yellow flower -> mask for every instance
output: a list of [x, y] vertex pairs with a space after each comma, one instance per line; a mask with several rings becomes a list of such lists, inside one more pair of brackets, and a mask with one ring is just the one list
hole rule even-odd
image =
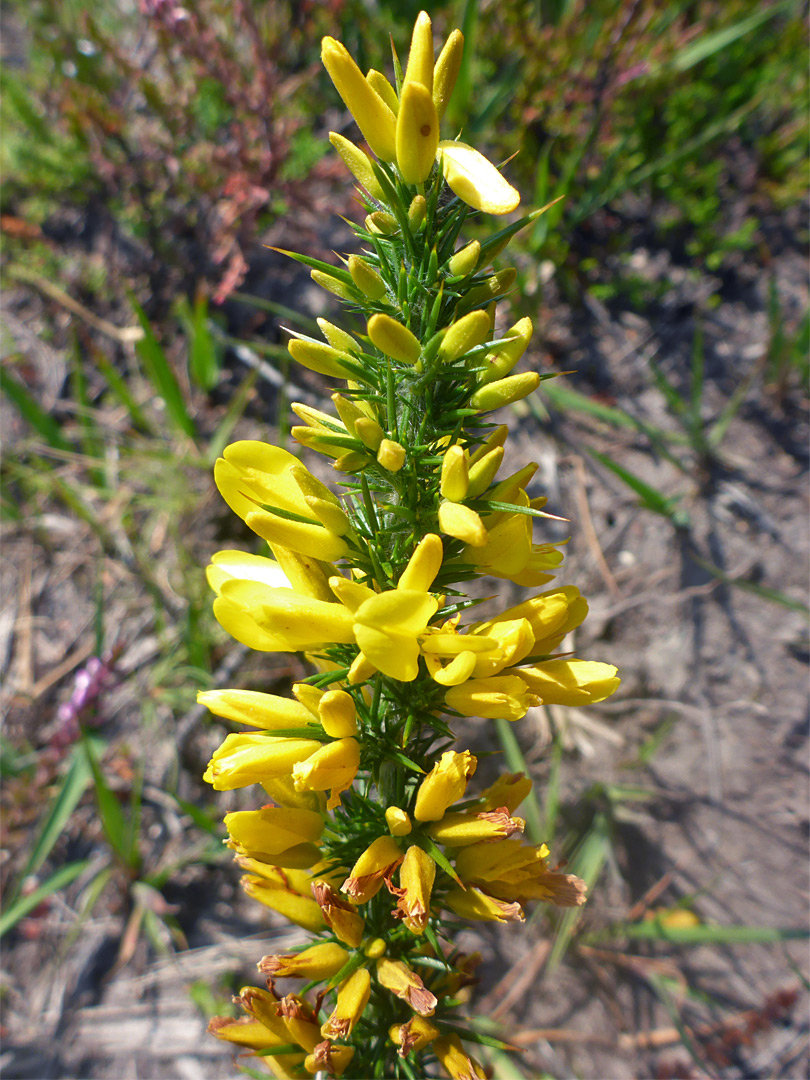
[[394, 1044], [399, 1047], [398, 1055], [403, 1057], [428, 1045], [440, 1034], [440, 1029], [424, 1017], [417, 1014], [404, 1024], [392, 1025], [389, 1031], [389, 1036]]
[[376, 976], [381, 985], [406, 1002], [417, 1013], [422, 1016], [431, 1016], [435, 1011], [438, 999], [425, 987], [421, 978], [402, 961], [381, 958], [376, 965]]
[[474, 209], [498, 215], [509, 213], [515, 210], [520, 202], [520, 194], [484, 156], [466, 143], [445, 139], [438, 144], [438, 155], [446, 182], [455, 194]]
[[243, 868], [257, 871], [241, 878], [240, 884], [247, 895], [279, 913], [290, 921], [314, 933], [323, 932], [325, 921], [319, 906], [310, 896], [304, 895], [301, 889], [307, 888], [311, 877], [302, 870], [276, 868], [247, 858], [240, 858], [236, 860]]
[[257, 966], [259, 971], [265, 974], [280, 978], [295, 977], [318, 981], [330, 978], [338, 972], [350, 958], [350, 954], [334, 941], [316, 944], [295, 954], [271, 955], [264, 956]]
[[396, 124], [396, 141], [397, 163], [402, 179], [408, 184], [420, 185], [427, 180], [433, 167], [439, 143], [439, 119], [430, 89], [420, 82], [406, 82], [402, 88]]
[[365, 921], [351, 904], [343, 900], [333, 888], [324, 880], [317, 880], [312, 882], [312, 894], [322, 920], [344, 944], [356, 949], [362, 940], [365, 927]]
[[438, 609], [438, 599], [424, 591], [398, 588], [393, 590], [371, 595], [354, 612], [354, 636], [366, 659], [385, 675], [403, 682], [413, 681], [418, 676], [419, 636], [425, 631], [428, 622]]
[[431, 1045], [442, 1066], [453, 1080], [486, 1080], [486, 1075], [480, 1065], [472, 1058], [466, 1054], [460, 1039], [457, 1035], [448, 1035], [435, 1040]]
[[359, 744], [354, 738], [343, 738], [323, 745], [311, 755], [296, 762], [292, 767], [292, 773], [294, 784], [297, 790], [312, 790], [319, 791], [331, 789], [326, 809], [333, 809], [340, 804], [340, 794], [351, 786], [358, 770], [360, 761]]
[[402, 919], [405, 925], [415, 934], [422, 934], [426, 927], [430, 911], [430, 899], [435, 877], [436, 868], [434, 860], [416, 844], [408, 848], [399, 870], [400, 887], [389, 885], [390, 892], [398, 898], [394, 917]]
[[520, 903], [503, 901], [489, 895], [477, 888], [469, 886], [465, 889], [452, 889], [445, 895], [445, 902], [450, 909], [463, 918], [475, 921], [494, 921], [498, 922], [517, 921], [524, 921], [525, 917]]
[[213, 606], [215, 617], [222, 627], [238, 641], [258, 651], [292, 652], [313, 648], [321, 644], [352, 643], [354, 638], [351, 614], [341, 605], [311, 598], [288, 588], [271, 588], [257, 582], [243, 579], [230, 579], [222, 582]]
[[564, 658], [557, 658], [528, 667], [515, 669], [515, 673], [524, 681], [531, 692], [537, 695], [544, 704], [558, 704], [570, 706], [578, 706], [600, 702], [614, 693], [620, 683], [615, 666], [599, 662]]
[[516, 810], [532, 790], [533, 785], [531, 779], [523, 773], [508, 773], [502, 775], [491, 785], [482, 792], [480, 797], [482, 806], [487, 809], [494, 809], [498, 807], [505, 806], [510, 813]]
[[537, 704], [539, 699], [529, 691], [526, 683], [515, 675], [506, 674], [483, 679], [471, 679], [458, 686], [449, 687], [445, 695], [445, 702], [449, 707], [465, 716], [481, 717], [486, 719], [505, 718], [513, 721], [522, 718], [531, 706]]
[[317, 723], [317, 718], [304, 705], [291, 699], [255, 691], [236, 689], [225, 689], [199, 692], [196, 700], [216, 715], [240, 723], [267, 730], [301, 728]]
[[239, 854], [284, 866], [284, 858], [275, 858], [292, 849], [303, 848], [300, 867], [312, 866], [319, 860], [320, 852], [316, 845], [323, 831], [324, 819], [319, 813], [310, 810], [279, 807], [263, 807], [257, 810], [232, 812], [226, 815], [224, 821], [229, 833], [229, 846]]
[[342, 557], [350, 551], [344, 539], [331, 532], [315, 517], [292, 470], [302, 470], [301, 464], [293, 455], [282, 449], [257, 441], [245, 440], [229, 445], [215, 464], [214, 475], [218, 489], [232, 510], [245, 520], [246, 524], [270, 544], [277, 544], [320, 560], [331, 561]]
[[374, 174], [370, 159], [362, 149], [343, 136], [334, 132], [329, 132], [329, 140], [342, 159], [345, 165], [358, 181], [374, 199], [380, 202], [384, 201], [384, 194]]
[[340, 1077], [346, 1070], [354, 1055], [354, 1047], [341, 1045], [327, 1039], [320, 1042], [306, 1058], [304, 1063], [307, 1071], [311, 1074], [323, 1074]]
[[334, 738], [345, 738], [355, 736], [358, 731], [355, 703], [351, 695], [341, 690], [332, 690], [323, 694], [317, 706], [319, 719], [326, 733]]
[[227, 736], [219, 748], [215, 751], [203, 778], [217, 790], [230, 790], [289, 774], [295, 764], [306, 759], [321, 747], [320, 741], [310, 739], [278, 737], [249, 733], [232, 733]]
[[305, 999], [293, 994], [289, 994], [279, 1000], [277, 1007], [278, 1012], [285, 1020], [291, 1035], [296, 1042], [309, 1052], [313, 1052], [320, 1040], [320, 1031], [316, 1015], [312, 1007]]
[[506, 839], [492, 844], [466, 848], [458, 853], [455, 864], [457, 872], [465, 882], [470, 882], [493, 897], [505, 902], [523, 902], [534, 899], [545, 900], [560, 906], [578, 906], [585, 902], [585, 884], [577, 876], [558, 873], [547, 869], [548, 848], [544, 845], [534, 846], [526, 845], [517, 840]]
[[369, 1001], [371, 980], [370, 973], [365, 967], [360, 967], [338, 986], [336, 1004], [330, 1016], [321, 1027], [321, 1033], [324, 1038], [332, 1040], [349, 1037]]
[[477, 759], [467, 750], [462, 752], [448, 751], [444, 752], [439, 761], [421, 783], [417, 793], [414, 809], [414, 816], [420, 822], [437, 821], [443, 817], [448, 807], [462, 797], [466, 789], [468, 778], [474, 774], [477, 766]]
[[480, 844], [508, 837], [517, 832], [522, 832], [525, 826], [524, 819], [511, 817], [506, 807], [491, 811], [446, 813], [442, 819], [428, 829], [429, 835], [438, 842], [446, 846], [456, 848], [466, 847], [472, 844]]
[[396, 868], [403, 860], [403, 854], [394, 838], [388, 834], [375, 839], [355, 863], [349, 875], [342, 885], [342, 891], [347, 893], [356, 904], [365, 903], [379, 891], [385, 880], [390, 878]]

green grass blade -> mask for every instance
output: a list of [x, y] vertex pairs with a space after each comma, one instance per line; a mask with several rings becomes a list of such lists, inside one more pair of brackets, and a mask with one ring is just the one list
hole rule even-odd
[[[93, 742], [87, 735], [83, 734], [82, 741], [87, 761], [92, 774], [98, 810], [103, 830], [112, 849], [125, 866], [133, 867], [137, 864], [133, 859], [133, 846], [130, 841], [129, 827], [122, 807], [116, 796], [108, 785], [101, 769]], [[134, 854], [137, 861], [137, 849]]]
[[[514, 732], [514, 728], [508, 720], [499, 717], [495, 722], [497, 735], [500, 741], [506, 763], [512, 772], [521, 772], [528, 776], [532, 775]], [[520, 814], [526, 820], [526, 835], [535, 843], [541, 843], [545, 838], [542, 834], [542, 824], [540, 804], [536, 792], [533, 788], [521, 806]]]
[[678, 527], [685, 527], [689, 522], [684, 512], [676, 510], [676, 504], [680, 496], [669, 497], [665, 496], [633, 473], [614, 461], [610, 457], [589, 447], [586, 452], [600, 462], [620, 479], [638, 495], [644, 507], [669, 519]]
[[694, 562], [725, 584], [746, 591], [791, 610], [798, 612], [807, 618], [810, 618], [810, 608], [803, 602], [795, 599], [778, 590], [739, 578], [731, 576], [709, 561], [692, 552], [691, 557]]
[[684, 72], [699, 63], [722, 51], [737, 40], [753, 31], [771, 19], [794, 7], [790, 2], [766, 7], [732, 25], [702, 36], [675, 55], [668, 66], [679, 72]]
[[65, 887], [78, 877], [90, 864], [91, 860], [87, 859], [71, 863], [59, 869], [40, 886], [32, 892], [18, 899], [0, 915], [0, 938], [51, 894]]
[[182, 392], [164, 351], [157, 339], [143, 310], [133, 298], [132, 303], [138, 319], [144, 332], [144, 336], [135, 346], [137, 354], [141, 360], [148, 378], [163, 401], [168, 415], [178, 430], [192, 438], [195, 436], [195, 425], [187, 409]]
[[70, 765], [62, 781], [58, 792], [42, 824], [20, 879], [22, 881], [30, 875], [36, 873], [50, 853], [91, 781], [92, 774], [86, 756], [79, 747], [75, 747]]
[[238, 291], [231, 293], [229, 299], [283, 318], [300, 327], [316, 334], [321, 333], [316, 319], [304, 315], [300, 312], [281, 304], [250, 294]]
[[[667, 926], [659, 917], [638, 923], [618, 924], [605, 932], [608, 936], [630, 938], [634, 940], [659, 941], [688, 946], [770, 944], [794, 940], [805, 940], [810, 938], [810, 930], [805, 927], [779, 928], [745, 925], [722, 926], [718, 925], [698, 925], [690, 927]], [[602, 938], [601, 933], [593, 938]]]
[[62, 434], [59, 423], [42, 409], [37, 401], [24, 385], [3, 366], [0, 366], [0, 389], [15, 406], [23, 418], [51, 447], [64, 451], [70, 451], [74, 449], [71, 444]]
[[[582, 878], [586, 883], [590, 892], [598, 881], [608, 856], [611, 844], [609, 823], [605, 815], [600, 813], [595, 816], [591, 827], [578, 846], [567, 870]], [[546, 970], [550, 973], [554, 970], [567, 950], [583, 913], [583, 908], [566, 908], [559, 919]]]
[[93, 350], [93, 359], [98, 369], [104, 377], [111, 392], [124, 407], [127, 411], [133, 426], [147, 432], [152, 431], [154, 427], [149, 422], [130, 391], [125, 378], [120, 374], [100, 350]]
[[221, 351], [209, 328], [207, 302], [205, 296], [198, 296], [192, 309], [185, 295], [177, 302], [177, 313], [183, 325], [188, 341], [188, 366], [190, 379], [206, 392], [212, 390], [219, 380], [220, 370]]

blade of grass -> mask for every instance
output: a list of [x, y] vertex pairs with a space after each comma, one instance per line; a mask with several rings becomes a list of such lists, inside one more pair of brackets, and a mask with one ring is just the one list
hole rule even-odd
[[[497, 734], [500, 741], [506, 763], [511, 771], [516, 773], [520, 772], [529, 777], [531, 774], [514, 732], [514, 728], [507, 719], [500, 718], [495, 721]], [[530, 793], [521, 805], [521, 814], [526, 820], [526, 833], [535, 844], [543, 842], [540, 804], [536, 791], [533, 787]]]
[[93, 360], [105, 379], [110, 390], [127, 411], [133, 426], [147, 432], [153, 431], [154, 429], [131, 393], [125, 379], [115, 368], [99, 349], [93, 349], [92, 354]]
[[258, 371], [254, 369], [248, 372], [230, 401], [226, 412], [211, 438], [206, 456], [206, 460], [210, 466], [219, 457], [230, 440], [233, 430], [245, 411], [258, 377]]
[[53, 893], [67, 886], [89, 867], [91, 860], [87, 859], [70, 863], [61, 868], [52, 875], [40, 886], [31, 893], [19, 898], [0, 915], [0, 937], [10, 930], [13, 926], [34, 909], [44, 900]]
[[[590, 828], [583, 838], [575, 851], [569, 867], [570, 871], [583, 879], [586, 883], [590, 892], [599, 879], [610, 850], [610, 829], [607, 817], [601, 813], [597, 813]], [[558, 922], [546, 969], [548, 973], [552, 972], [565, 954], [582, 916], [583, 908], [569, 908], [564, 910]]]
[[[138, 864], [133, 859], [133, 852], [129, 836], [129, 827], [122, 806], [107, 783], [100, 766], [93, 741], [83, 732], [82, 743], [92, 775], [99, 815], [104, 833], [111, 847], [124, 866], [131, 868]], [[137, 850], [134, 854], [137, 860]]]
[[177, 429], [191, 438], [195, 436], [195, 425], [188, 411], [179, 384], [162, 347], [155, 336], [151, 326], [143, 310], [134, 298], [130, 299], [145, 335], [135, 346], [137, 354], [141, 360], [148, 378], [164, 403], [167, 414]]
[[624, 937], [636, 940], [659, 941], [687, 946], [769, 944], [793, 940], [802, 940], [810, 938], [810, 930], [805, 927], [781, 928], [745, 925], [720, 926], [703, 924], [689, 927], [669, 926], [658, 917], [638, 923], [618, 924], [605, 931], [589, 936], [589, 940], [603, 940], [607, 937]]
[[300, 312], [278, 303], [246, 293], [237, 291], [230, 294], [230, 299], [280, 317], [316, 334], [320, 332], [317, 320], [304, 315]]
[[702, 36], [677, 53], [667, 65], [682, 73], [699, 63], [724, 50], [731, 44], [754, 30], [776, 16], [791, 9], [794, 5], [789, 2], [766, 7], [732, 25]]
[[24, 385], [3, 366], [0, 366], [0, 390], [9, 398], [25, 421], [53, 448], [70, 452], [73, 448], [70, 442], [63, 436], [58, 422], [43, 410], [37, 401]]
[[746, 591], [791, 610], [796, 611], [810, 619], [810, 608], [803, 602], [792, 598], [778, 590], [749, 581], [739, 577], [733, 577], [709, 561], [704, 559], [693, 552], [690, 557], [701, 567], [725, 584]]
[[685, 512], [676, 509], [676, 504], [681, 496], [665, 496], [633, 473], [606, 455], [591, 448], [587, 448], [586, 453], [595, 458], [618, 477], [639, 496], [641, 503], [644, 507], [669, 519], [675, 527], [680, 528], [688, 527], [689, 520]]
[[207, 300], [202, 294], [195, 299], [193, 309], [184, 295], [179, 299], [176, 306], [177, 314], [184, 328], [188, 342], [188, 366], [190, 379], [204, 390], [209, 391], [217, 384], [220, 373], [220, 351], [208, 325], [208, 315]]

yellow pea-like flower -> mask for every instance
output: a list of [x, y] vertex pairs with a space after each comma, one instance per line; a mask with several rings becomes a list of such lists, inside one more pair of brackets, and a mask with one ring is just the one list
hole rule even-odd
[[448, 1035], [435, 1040], [432, 1044], [432, 1048], [444, 1069], [453, 1080], [485, 1080], [486, 1075], [480, 1065], [466, 1053], [460, 1039], [457, 1035]]
[[322, 942], [294, 954], [282, 954], [266, 955], [257, 963], [258, 970], [262, 973], [279, 978], [295, 977], [310, 980], [329, 979], [341, 969], [350, 957], [349, 952], [335, 942]]
[[449, 751], [444, 752], [439, 761], [421, 783], [417, 793], [414, 809], [414, 816], [419, 822], [436, 821], [443, 817], [448, 807], [463, 796], [469, 779], [476, 771], [477, 759], [467, 750], [461, 752]]
[[428, 829], [429, 835], [438, 842], [448, 847], [461, 848], [472, 844], [485, 843], [509, 837], [525, 828], [525, 820], [518, 818], [512, 818], [504, 807], [498, 810], [466, 813], [462, 812], [445, 814], [443, 818]]
[[241, 880], [242, 887], [246, 894], [295, 924], [314, 933], [322, 932], [324, 928], [324, 920], [319, 906], [314, 900], [282, 887], [275, 886], [260, 876], [246, 875]]
[[571, 706], [580, 706], [599, 702], [613, 694], [620, 684], [616, 667], [605, 663], [575, 659], [561, 658], [543, 662], [530, 667], [515, 669], [515, 673], [521, 678], [532, 693], [537, 695], [544, 704], [557, 704]]
[[353, 697], [344, 691], [338, 690], [331, 690], [323, 694], [317, 706], [318, 714], [322, 725], [327, 734], [337, 739], [352, 737], [358, 733], [356, 708]]
[[504, 901], [491, 896], [476, 887], [467, 887], [467, 890], [453, 889], [445, 895], [445, 902], [450, 909], [463, 918], [478, 921], [494, 921], [499, 922], [524, 921], [525, 916], [521, 905], [515, 901]]
[[515, 675], [500, 675], [482, 679], [470, 679], [461, 685], [449, 688], [445, 694], [445, 701], [448, 706], [463, 715], [491, 719], [506, 719], [514, 721], [523, 717], [531, 706], [538, 704], [539, 700], [535, 694], [528, 691], [527, 683]]
[[399, 846], [391, 835], [383, 835], [374, 840], [356, 862], [342, 886], [342, 891], [346, 892], [356, 904], [364, 903], [377, 894], [385, 881], [402, 861], [404, 856]]
[[370, 997], [371, 977], [367, 968], [360, 967], [338, 986], [336, 1005], [331, 1015], [320, 1028], [323, 1038], [332, 1040], [348, 1037], [365, 1010]]
[[415, 1013], [405, 1024], [392, 1025], [389, 1030], [389, 1036], [394, 1044], [399, 1047], [398, 1054], [403, 1057], [428, 1045], [440, 1035], [440, 1029], [427, 1019]]
[[509, 213], [515, 210], [520, 202], [520, 194], [482, 154], [467, 144], [458, 141], [444, 140], [439, 143], [438, 151], [445, 180], [455, 194], [474, 209], [498, 215]]
[[402, 961], [382, 958], [376, 962], [376, 975], [378, 982], [408, 1004], [415, 1012], [422, 1016], [432, 1016], [435, 1011], [438, 999], [425, 987], [421, 977]]
[[396, 120], [393, 112], [368, 82], [342, 43], [330, 37], [324, 37], [322, 44], [322, 60], [338, 92], [351, 113], [372, 150], [381, 160], [389, 162], [396, 160], [395, 131]]
[[355, 1051], [353, 1046], [340, 1045], [330, 1040], [324, 1040], [315, 1047], [314, 1051], [308, 1054], [304, 1062], [307, 1072], [313, 1075], [320, 1074], [341, 1077], [352, 1061]]
[[225, 689], [199, 692], [196, 700], [216, 715], [237, 722], [266, 730], [305, 727], [314, 723], [316, 719], [311, 712], [297, 701], [287, 698], [255, 691], [236, 689]]
[[433, 859], [417, 845], [412, 845], [408, 849], [399, 870], [399, 887], [391, 887], [392, 891], [397, 897], [396, 913], [398, 918], [402, 918], [404, 923], [416, 935], [424, 933], [430, 912], [430, 900], [436, 872], [436, 865]]
[[259, 782], [263, 779], [289, 773], [295, 764], [304, 760], [320, 748], [321, 743], [312, 739], [278, 737], [249, 733], [236, 733], [227, 735], [221, 746], [215, 751], [203, 778], [217, 790], [230, 790]]
[[429, 590], [442, 564], [443, 558], [443, 547], [441, 539], [437, 534], [426, 534], [415, 548], [405, 569], [402, 573], [397, 584], [397, 590], [425, 592]]
[[323, 643], [352, 643], [354, 638], [351, 614], [341, 605], [329, 603], [303, 596], [290, 589], [271, 588], [246, 580], [229, 580], [222, 584], [220, 594], [214, 602], [214, 615], [225, 630], [242, 643], [260, 651], [293, 652], [311, 648]]
[[226, 815], [224, 821], [231, 840], [243, 854], [252, 851], [273, 855], [278, 854], [296, 845], [304, 843], [315, 844], [319, 839], [324, 829], [324, 820], [321, 814], [309, 810], [280, 807], [263, 807], [257, 810], [232, 812]]
[[419, 652], [418, 637], [425, 631], [428, 622], [438, 609], [438, 599], [424, 592], [399, 588], [375, 595], [364, 601], [354, 614], [354, 633], [356, 641], [365, 656], [376, 668], [392, 678], [411, 683], [417, 676]]
[[359, 947], [365, 930], [365, 921], [357, 912], [353, 905], [343, 900], [327, 882], [322, 880], [315, 880], [312, 884], [312, 894], [322, 920], [343, 943], [353, 948]]
[[438, 514], [439, 525], [442, 532], [456, 538], [473, 547], [479, 548], [485, 546], [487, 539], [487, 531], [479, 514], [470, 507], [460, 503], [445, 500], [440, 504]]
[[359, 744], [354, 738], [341, 738], [322, 746], [310, 756], [295, 763], [292, 767], [292, 774], [295, 788], [299, 790], [331, 791], [327, 804], [327, 809], [333, 809], [340, 804], [340, 794], [349, 788], [353, 782], [360, 764]]

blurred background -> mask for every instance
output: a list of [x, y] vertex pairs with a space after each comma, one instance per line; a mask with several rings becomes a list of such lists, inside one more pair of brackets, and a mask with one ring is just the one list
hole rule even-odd
[[[469, 46], [445, 127], [499, 160], [523, 196], [522, 212], [565, 196], [510, 246], [519, 277], [503, 325], [530, 314], [537, 332], [524, 364], [564, 375], [503, 417], [514, 428], [513, 462], [538, 461], [534, 489], [561, 518], [535, 539], [571, 539], [560, 581], [580, 586], [592, 610], [571, 649], [619, 665], [624, 682], [616, 697], [590, 710], [536, 709], [518, 725], [472, 722], [463, 734], [536, 778], [538, 795], [524, 808], [528, 832], [589, 882], [593, 897], [584, 910], [535, 914], [524, 927], [481, 927], [464, 942], [484, 956], [470, 1010], [484, 1035], [507, 1032], [522, 1054], [486, 1053], [495, 1078], [803, 1077], [808, 1070], [807, 946], [808, 387], [807, 4], [792, 0], [470, 0], [432, 5], [436, 34], [461, 26]], [[302, 269], [267, 245], [330, 259], [353, 244], [344, 218], [362, 217], [350, 180], [326, 141], [329, 130], [357, 134], [318, 61], [321, 35], [340, 37], [363, 67], [390, 69], [389, 32], [404, 58], [419, 2], [228, 0], [7, 0], [2, 13], [2, 404], [0, 669], [2, 673], [2, 1072], [10, 1078], [207, 1078], [238, 1074], [230, 1048], [205, 1035], [206, 1024], [254, 974], [257, 959], [301, 940], [298, 932], [240, 894], [237, 871], [221, 844], [223, 813], [256, 802], [250, 791], [215, 795], [199, 778], [224, 729], [194, 702], [197, 690], [232, 685], [283, 693], [307, 670], [298, 656], [248, 654], [216, 627], [203, 570], [215, 549], [259, 547], [214, 491], [211, 464], [229, 440], [247, 437], [287, 444], [291, 402], [328, 403], [327, 380], [289, 364], [281, 325], [305, 329], [331, 306]], [[489, 220], [469, 222], [468, 239], [493, 229]]]

